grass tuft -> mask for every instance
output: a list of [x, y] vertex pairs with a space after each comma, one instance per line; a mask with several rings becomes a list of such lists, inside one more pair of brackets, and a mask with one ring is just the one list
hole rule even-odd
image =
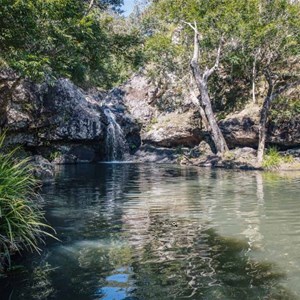
[[43, 241], [44, 235], [55, 237], [45, 230], [55, 231], [50, 226], [45, 223], [44, 215], [38, 203], [39, 196], [36, 190], [38, 182], [33, 175], [32, 168], [28, 163], [28, 159], [15, 160], [14, 156], [16, 149], [3, 153], [2, 151], [4, 139], [4, 134], [0, 138], [0, 271], [10, 266], [11, 262], [11, 254], [25, 250], [40, 252], [39, 243]]
[[289, 164], [293, 163], [295, 159], [294, 158], [292, 155], [284, 155], [286, 156], [281, 155], [276, 147], [270, 147], [267, 151], [264, 157], [263, 164], [263, 168], [268, 169], [274, 169], [278, 168], [283, 164]]

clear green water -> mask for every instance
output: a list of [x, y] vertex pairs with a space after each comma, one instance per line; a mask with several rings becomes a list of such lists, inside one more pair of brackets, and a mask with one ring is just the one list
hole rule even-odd
[[54, 185], [46, 186], [43, 192], [46, 203], [45, 208], [49, 222], [57, 231], [61, 242], [48, 240], [41, 256], [28, 254], [20, 261], [25, 267], [13, 271], [8, 278], [0, 280], [0, 299], [55, 299], [68, 300], [101, 299], [285, 299], [300, 299], [300, 174], [295, 173], [277, 174], [215, 170], [169, 166], [126, 164], [100, 164], [95, 165], [66, 166], [61, 169]]

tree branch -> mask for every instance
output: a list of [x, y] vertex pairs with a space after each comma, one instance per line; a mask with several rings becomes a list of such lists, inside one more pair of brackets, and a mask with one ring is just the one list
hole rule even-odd
[[217, 55], [215, 63], [213, 67], [209, 69], [206, 69], [203, 75], [204, 80], [207, 80], [215, 71], [216, 70], [218, 69], [220, 61], [221, 52], [223, 41], [223, 36], [222, 36], [220, 41], [217, 53]]
[[200, 34], [197, 27], [197, 23], [198, 22], [194, 21], [194, 27], [191, 23], [183, 21], [182, 22], [187, 25], [191, 28], [193, 29], [194, 33], [194, 49], [193, 56], [191, 61], [191, 65], [192, 64], [198, 63], [199, 55], [199, 46]]
[[85, 16], [87, 16], [91, 10], [94, 4], [95, 0], [91, 0], [89, 6], [84, 15]]
[[274, 87], [275, 85], [273, 81], [272, 75], [269, 69], [265, 69], [264, 72], [265, 77], [268, 83], [269, 87], [267, 95], [267, 97], [269, 97], [271, 101], [275, 99], [277, 97], [282, 93], [291, 88], [296, 86], [300, 84], [300, 80], [297, 80], [291, 83], [287, 84], [284, 85], [280, 87], [275, 91], [274, 92]]

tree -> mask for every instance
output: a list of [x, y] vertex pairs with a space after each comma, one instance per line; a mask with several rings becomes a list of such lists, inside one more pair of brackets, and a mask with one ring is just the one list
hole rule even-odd
[[267, 83], [267, 92], [261, 109], [259, 127], [259, 137], [257, 157], [259, 165], [262, 164], [267, 136], [267, 125], [268, 117], [272, 102], [276, 98], [286, 90], [299, 84], [299, 74], [293, 74], [292, 70], [286, 72], [283, 67], [284, 64], [288, 64], [290, 58], [300, 53], [299, 44], [300, 40], [299, 31], [299, 22], [300, 4], [285, 0], [276, 1], [260, 1], [259, 12], [261, 17], [257, 26], [256, 24], [256, 34], [257, 40], [253, 52], [257, 53], [255, 49], [259, 49], [259, 53], [256, 57], [256, 63], [259, 71], [263, 73]]
[[[257, 91], [257, 83], [261, 84], [267, 73], [272, 74], [272, 85], [270, 80], [266, 79], [266, 85], [269, 85], [261, 112], [259, 147], [258, 155], [260, 161], [264, 151], [265, 138], [268, 114], [272, 101], [281, 90], [283, 86], [293, 86], [297, 81], [297, 74], [293, 74], [293, 69], [292, 65], [293, 57], [299, 59], [300, 31], [300, 5], [299, 1], [281, 0], [270, 1], [266, 0], [229, 0], [225, 1], [215, 0], [210, 1], [198, 0], [160, 0], [153, 2], [146, 14], [146, 19], [148, 39], [146, 45], [149, 59], [153, 65], [157, 75], [163, 69], [163, 75], [169, 72], [175, 73], [180, 80], [178, 84], [182, 82], [181, 78], [185, 78], [189, 71], [184, 65], [188, 65], [186, 59], [195, 48], [201, 46], [201, 56], [197, 51], [197, 58], [192, 60], [192, 68], [194, 76], [197, 80], [197, 85], [200, 92], [199, 99], [204, 109], [202, 94], [206, 100], [210, 100], [210, 105], [208, 105], [209, 115], [214, 115], [211, 106], [217, 114], [221, 110], [216, 104], [217, 99], [223, 98], [223, 90], [229, 91], [225, 96], [225, 102], [228, 103], [231, 96], [232, 107], [237, 107], [240, 97], [245, 101], [249, 100], [252, 93], [252, 101], [258, 104], [260, 99], [256, 97]], [[222, 62], [218, 73], [211, 69], [201, 69], [201, 66], [213, 65], [221, 36], [225, 37], [222, 49]], [[190, 26], [177, 31], [183, 19]], [[196, 38], [193, 21], [197, 21], [198, 33]], [[241, 89], [246, 96], [235, 93], [237, 87]], [[176, 44], [172, 43], [172, 36], [176, 32]], [[219, 133], [216, 128], [214, 136], [218, 137]], [[215, 115], [213, 123], [217, 125], [217, 119]], [[199, 45], [199, 32], [201, 36], [201, 45]], [[192, 28], [193, 36], [187, 29]], [[209, 76], [203, 77], [206, 71]], [[186, 80], [183, 84], [190, 85]], [[215, 66], [219, 65], [217, 58]], [[198, 43], [194, 44], [197, 37]], [[289, 66], [289, 70], [284, 66]], [[222, 77], [217, 75], [222, 73]]]
[[140, 46], [139, 34], [135, 30], [118, 32], [114, 28], [115, 24], [119, 22], [117, 14], [109, 13], [103, 9], [109, 5], [113, 5], [117, 8], [122, 2], [117, 0], [104, 1], [92, 3], [88, 1], [70, 0], [30, 0], [26, 1], [8, 0], [1, 0], [0, 19], [0, 61], [23, 75], [35, 80], [54, 79], [61, 77], [66, 77], [71, 79], [77, 84], [83, 87], [97, 86], [108, 88], [124, 80], [124, 75], [139, 66]]
[[[240, 21], [241, 17], [238, 10], [242, 1], [234, 0], [230, 0], [225, 3], [221, 1], [207, 1], [191, 0], [187, 1], [179, 0], [175, 1], [161, 0], [153, 4], [154, 10], [152, 21], [154, 24], [150, 38], [147, 44], [151, 57], [152, 62], [156, 60], [160, 62], [161, 67], [155, 68], [160, 71], [163, 65], [163, 73], [173, 72], [178, 74], [178, 78], [185, 78], [190, 72], [186, 66], [190, 65], [192, 71], [193, 77], [199, 92], [200, 105], [203, 109], [209, 124], [209, 130], [217, 152], [222, 153], [228, 150], [227, 144], [219, 127], [210, 96], [213, 87], [209, 84], [209, 78], [216, 73], [220, 63], [221, 47], [220, 39], [230, 41], [234, 36], [238, 35], [236, 26]], [[229, 52], [233, 52], [229, 42], [223, 49], [227, 56]], [[200, 33], [201, 31], [201, 56], [199, 56], [199, 51]], [[188, 64], [188, 59], [192, 51], [194, 54], [192, 59]], [[213, 65], [213, 67], [201, 69], [202, 65]], [[187, 28], [182, 28], [182, 23], [188, 24]], [[188, 29], [193, 28], [193, 36]]]
[[102, 10], [110, 8], [116, 11], [120, 11], [120, 8], [124, 2], [123, 0], [84, 0], [87, 4], [88, 2], [88, 6], [86, 10], [85, 15], [87, 15], [92, 9], [95, 6], [99, 7]]
[[192, 23], [187, 23], [194, 31], [194, 49], [193, 56], [191, 60], [190, 64], [193, 74], [193, 76], [200, 94], [200, 104], [204, 111], [209, 125], [212, 139], [214, 142], [217, 152], [222, 154], [228, 150], [227, 144], [219, 127], [212, 108], [211, 102], [208, 91], [208, 80], [211, 75], [216, 71], [219, 66], [220, 57], [221, 53], [221, 49], [222, 41], [221, 41], [218, 49], [217, 54], [216, 60], [214, 66], [209, 69], [207, 66], [204, 72], [201, 69], [199, 65], [199, 42], [200, 34], [198, 31], [196, 20], [193, 27]]
[[[272, 74], [267, 67], [264, 72], [265, 72], [265, 77], [268, 83], [268, 90], [261, 109], [259, 127], [259, 139], [257, 157], [258, 163], [261, 165], [263, 161], [264, 151], [265, 153], [265, 147], [267, 135], [267, 123], [269, 112], [271, 107], [272, 101], [285, 91], [300, 84], [300, 80], [297, 80], [291, 83], [287, 83], [284, 81], [280, 81], [276, 74]], [[276, 84], [277, 86], [279, 82], [279, 86], [276, 90]], [[280, 85], [281, 82], [281, 86]]]

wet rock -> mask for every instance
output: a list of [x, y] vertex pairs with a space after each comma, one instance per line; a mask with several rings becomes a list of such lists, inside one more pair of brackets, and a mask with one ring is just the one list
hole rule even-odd
[[54, 166], [46, 159], [40, 155], [35, 155], [30, 158], [29, 163], [33, 168], [33, 172], [34, 176], [41, 180], [41, 181], [46, 182], [52, 181], [54, 178]]
[[94, 142], [103, 140], [104, 134], [104, 128], [102, 120], [102, 112], [99, 103], [92, 97], [66, 79], [62, 79], [57, 81], [54, 86], [44, 85], [42, 88], [42, 99], [39, 114], [42, 118], [41, 127], [45, 129], [39, 132], [39, 137], [48, 141], [77, 141], [86, 142], [90, 141]]
[[52, 164], [58, 165], [71, 164], [76, 164], [77, 162], [77, 157], [74, 155], [59, 155], [59, 156], [55, 158], [52, 162]]

